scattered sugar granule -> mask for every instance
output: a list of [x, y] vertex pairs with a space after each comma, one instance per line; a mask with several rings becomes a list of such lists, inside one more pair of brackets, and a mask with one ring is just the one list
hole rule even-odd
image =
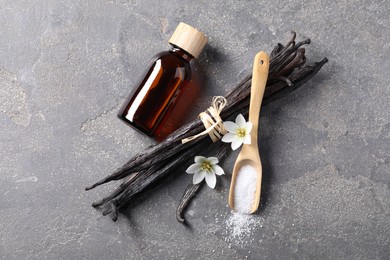
[[229, 217], [225, 222], [226, 226], [226, 233], [227, 237], [225, 241], [233, 243], [238, 245], [241, 244], [241, 245], [253, 242], [253, 239], [251, 235], [254, 230], [258, 227], [257, 222], [260, 221], [253, 216], [253, 215], [237, 213], [238, 212], [232, 212]]

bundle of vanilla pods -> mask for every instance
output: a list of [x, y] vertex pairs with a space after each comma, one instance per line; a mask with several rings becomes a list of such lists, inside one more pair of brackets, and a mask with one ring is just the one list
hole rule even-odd
[[[191, 164], [195, 155], [206, 154], [221, 159], [229, 153], [230, 149], [226, 144], [219, 141], [213, 143], [207, 134], [183, 145], [181, 140], [204, 131], [204, 127], [200, 119], [196, 119], [171, 134], [165, 141], [151, 147], [145, 151], [136, 155], [115, 172], [85, 189], [89, 190], [108, 182], [122, 180], [121, 184], [106, 197], [93, 203], [92, 207], [102, 207], [103, 215], [111, 214], [112, 219], [116, 221], [120, 210], [130, 206], [137, 196], [148, 190], [148, 188], [157, 184], [173, 174], [183, 174], [186, 167]], [[264, 96], [263, 105], [284, 96], [302, 85], [316, 74], [328, 60], [325, 58], [310, 65], [305, 65], [306, 59], [304, 45], [310, 44], [310, 38], [296, 43], [296, 33], [292, 31], [292, 36], [290, 40], [285, 46], [279, 43], [270, 54], [270, 61], [269, 74]], [[232, 120], [240, 113], [247, 117], [248, 113], [251, 79], [250, 74], [234, 87], [225, 96], [227, 104], [221, 113], [222, 120]], [[177, 221], [184, 223], [183, 212], [186, 207], [202, 184], [190, 184], [186, 189], [179, 203], [176, 214]]]

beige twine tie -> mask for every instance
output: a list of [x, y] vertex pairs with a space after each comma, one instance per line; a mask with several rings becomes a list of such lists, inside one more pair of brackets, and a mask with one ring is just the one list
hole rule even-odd
[[223, 122], [220, 116], [220, 113], [225, 106], [226, 106], [227, 102], [225, 98], [221, 96], [214, 96], [212, 100], [211, 106], [205, 111], [199, 114], [199, 117], [203, 123], [205, 127], [204, 131], [196, 135], [183, 139], [182, 140], [182, 144], [189, 142], [201, 136], [208, 134], [214, 143], [221, 138], [226, 132], [224, 125], [223, 127]]

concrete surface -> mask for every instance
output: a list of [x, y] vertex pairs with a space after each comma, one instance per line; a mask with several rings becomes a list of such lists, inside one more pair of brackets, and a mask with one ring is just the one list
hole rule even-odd
[[[0, 259], [370, 259], [390, 259], [390, 115], [389, 111], [390, 83], [390, 1], [295, 1], [151, 1], [129, 0], [84, 1], [4, 0], [0, 2], [0, 194]], [[170, 180], [145, 195], [142, 200], [115, 223], [89, 205], [116, 186], [111, 184], [86, 193], [84, 187], [105, 176], [121, 165], [131, 156], [147, 147], [152, 141], [133, 131], [115, 117], [117, 111], [152, 55], [168, 48], [167, 40], [180, 20], [198, 27], [209, 36], [210, 41], [198, 64], [203, 72], [203, 90], [193, 110], [194, 115], [207, 106], [211, 96], [224, 93], [250, 71], [253, 57], [258, 50], [270, 51], [272, 46], [288, 39], [290, 30], [296, 30], [301, 38], [309, 37], [313, 40], [307, 54], [312, 62], [326, 56], [331, 60], [315, 79], [288, 97], [271, 104], [263, 110], [260, 137], [267, 191], [262, 210], [248, 221], [247, 230], [240, 235], [234, 233], [227, 201], [229, 175], [218, 179], [217, 190], [203, 189], [187, 212], [188, 228], [175, 221], [176, 205], [191, 177], [185, 174]], [[233, 153], [222, 166], [229, 172], [238, 153]]]

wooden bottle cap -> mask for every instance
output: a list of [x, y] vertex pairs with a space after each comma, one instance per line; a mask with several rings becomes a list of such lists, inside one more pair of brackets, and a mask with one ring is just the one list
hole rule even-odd
[[203, 33], [192, 27], [182, 22], [180, 22], [176, 29], [170, 38], [169, 43], [174, 45], [184, 50], [190, 54], [197, 59], [207, 42], [207, 37]]

